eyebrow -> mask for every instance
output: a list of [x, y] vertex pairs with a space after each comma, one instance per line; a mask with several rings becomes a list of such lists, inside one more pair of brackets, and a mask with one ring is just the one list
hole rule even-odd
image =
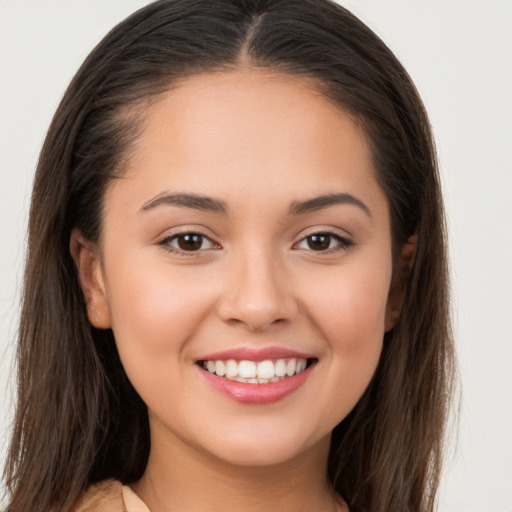
[[[181, 193], [162, 193], [147, 202], [143, 204], [141, 211], [146, 212], [159, 206], [166, 205], [176, 206], [206, 211], [227, 214], [228, 208], [224, 202], [210, 197], [193, 194]], [[335, 194], [327, 194], [303, 201], [293, 202], [289, 209], [289, 215], [299, 215], [309, 213], [335, 205], [352, 205], [358, 207], [371, 218], [371, 211], [361, 200], [350, 194], [346, 193], [339, 193]]]
[[200, 210], [226, 214], [227, 212], [227, 207], [224, 202], [208, 197], [194, 194], [178, 193], [162, 193], [147, 202], [143, 205], [141, 210], [144, 212], [148, 211], [162, 205], [178, 206]]
[[346, 193], [338, 193], [336, 194], [330, 194], [324, 195], [307, 200], [293, 203], [292, 204], [289, 211], [291, 215], [298, 215], [312, 212], [335, 205], [352, 205], [359, 208], [371, 218], [372, 217], [370, 209], [361, 200], [350, 194]]

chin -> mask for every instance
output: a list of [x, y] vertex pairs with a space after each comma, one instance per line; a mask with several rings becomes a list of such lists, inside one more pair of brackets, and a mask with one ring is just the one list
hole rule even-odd
[[238, 435], [226, 435], [222, 440], [218, 439], [209, 447], [202, 447], [218, 459], [235, 466], [256, 467], [272, 466], [284, 464], [302, 456], [307, 452], [313, 449], [317, 454], [318, 450], [328, 453], [331, 435], [330, 431], [322, 436], [313, 436], [303, 433], [295, 432], [289, 428], [281, 428], [277, 431], [261, 430], [257, 432], [238, 432]]
[[231, 465], [245, 467], [267, 467], [281, 465], [294, 459], [302, 454], [300, 450], [287, 449], [287, 447], [270, 445], [263, 448], [251, 447], [242, 448], [238, 450], [232, 446], [223, 451], [218, 450], [217, 458]]

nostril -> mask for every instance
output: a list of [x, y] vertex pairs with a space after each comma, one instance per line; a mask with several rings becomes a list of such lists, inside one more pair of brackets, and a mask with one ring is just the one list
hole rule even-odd
[[235, 283], [228, 282], [225, 295], [220, 296], [217, 308], [217, 313], [222, 320], [232, 326], [242, 326], [253, 332], [262, 331], [271, 327], [279, 326], [296, 317], [298, 308], [295, 298], [280, 281], [279, 276], [267, 275], [269, 270], [261, 269], [261, 263], [250, 266], [248, 262], [244, 262], [244, 273], [238, 276]]

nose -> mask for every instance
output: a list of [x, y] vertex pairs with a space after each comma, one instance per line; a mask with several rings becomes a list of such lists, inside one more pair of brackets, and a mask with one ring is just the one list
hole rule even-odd
[[298, 306], [294, 296], [292, 279], [280, 258], [267, 249], [259, 251], [247, 251], [233, 258], [229, 265], [229, 269], [224, 280], [224, 292], [218, 307], [218, 315], [224, 321], [234, 325], [239, 325], [252, 332], [263, 332], [275, 325], [292, 321], [297, 314]]

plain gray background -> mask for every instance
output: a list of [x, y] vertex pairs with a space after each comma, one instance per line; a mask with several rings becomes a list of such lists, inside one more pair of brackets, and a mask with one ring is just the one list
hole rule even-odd
[[[452, 268], [455, 329], [461, 370], [462, 394], [459, 436], [447, 469], [440, 505], [440, 512], [512, 512], [512, 0], [341, 0], [349, 8], [379, 34], [396, 53], [416, 83], [430, 113], [439, 151], [448, 217]], [[25, 242], [25, 230], [32, 177], [43, 138], [57, 104], [74, 72], [95, 44], [117, 22], [148, 1], [142, 0], [0, 0], [0, 409], [0, 461], [1, 465], [12, 411], [12, 361]]]

